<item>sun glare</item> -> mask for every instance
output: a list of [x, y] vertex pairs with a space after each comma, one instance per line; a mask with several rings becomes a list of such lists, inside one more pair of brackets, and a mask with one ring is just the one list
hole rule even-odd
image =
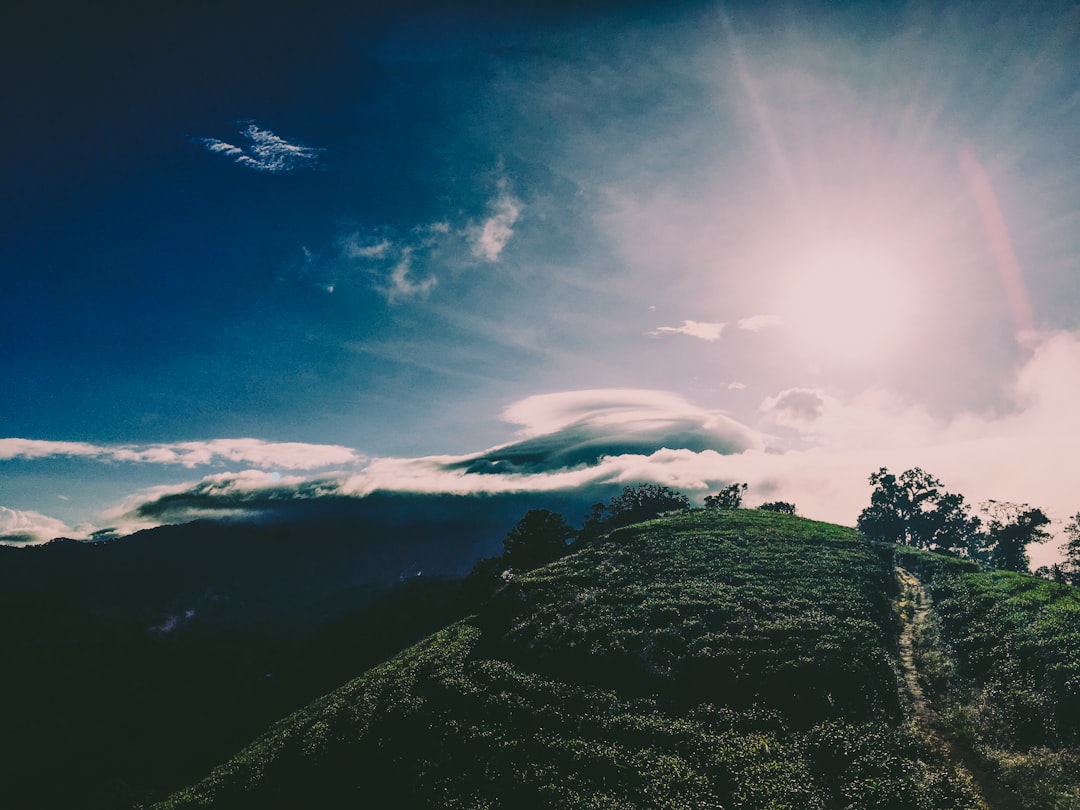
[[787, 287], [789, 291], [786, 320], [800, 346], [816, 361], [873, 362], [887, 355], [898, 331], [904, 307], [902, 277], [895, 261], [887, 256], [868, 251], [829, 250], [811, 257], [792, 270]]

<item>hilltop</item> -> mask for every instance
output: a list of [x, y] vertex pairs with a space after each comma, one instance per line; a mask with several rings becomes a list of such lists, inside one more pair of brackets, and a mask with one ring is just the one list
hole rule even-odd
[[[203, 780], [159, 805], [160, 810], [199, 807], [338, 807], [368, 801], [376, 806], [435, 807], [995, 808], [1021, 791], [1042, 790], [1037, 807], [1076, 808], [1077, 685], [1080, 681], [1080, 649], [1065, 647], [1045, 627], [1014, 653], [1029, 660], [1032, 644], [1058, 647], [1047, 679], [1029, 664], [1023, 685], [1053, 727], [1010, 735], [1009, 718], [992, 711], [995, 699], [1016, 700], [999, 670], [1009, 670], [1007, 649], [999, 667], [977, 671], [979, 641], [951, 648], [949, 640], [981, 620], [982, 644], [995, 643], [986, 612], [959, 618], [960, 583], [985, 577], [1038, 586], [1043, 606], [1056, 605], [1058, 624], [1080, 605], [1075, 589], [1016, 575], [985, 574], [972, 564], [869, 542], [851, 529], [758, 511], [697, 510], [619, 529], [557, 562], [511, 580], [477, 611], [285, 719]], [[932, 628], [923, 611], [917, 634], [898, 586], [897, 562], [915, 569], [947, 613]], [[985, 710], [968, 712], [965, 739], [956, 738], [949, 720], [930, 723], [917, 712], [911, 683], [925, 683], [929, 699], [956, 715], [974, 694]], [[1012, 610], [1013, 636], [1021, 634], [1025, 614]], [[994, 753], [1012, 750], [1012, 772]], [[904, 635], [919, 654], [901, 656]]]

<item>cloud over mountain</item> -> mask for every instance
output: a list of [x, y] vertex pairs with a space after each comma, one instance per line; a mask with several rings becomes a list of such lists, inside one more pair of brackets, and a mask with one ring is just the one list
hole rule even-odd
[[76, 442], [7, 438], [0, 440], [0, 461], [18, 459], [28, 460], [55, 457], [75, 457], [104, 461], [178, 465], [188, 468], [216, 464], [239, 463], [263, 469], [305, 470], [356, 464], [363, 458], [350, 448], [334, 445], [323, 445], [293, 442], [271, 442], [250, 438], [227, 439], [140, 445], [135, 444], [105, 445]]
[[669, 484], [697, 493], [723, 482], [709, 471], [720, 457], [763, 447], [763, 437], [722, 413], [698, 408], [673, 393], [634, 389], [599, 389], [532, 396], [505, 409], [503, 420], [522, 426], [518, 440], [473, 454], [408, 458], [372, 458], [357, 472], [339, 472], [317, 476], [279, 476], [256, 470], [209, 475], [198, 481], [141, 491], [107, 517], [126, 531], [166, 522], [178, 522], [206, 517], [259, 519], [314, 508], [333, 510], [376, 493], [408, 493], [425, 496], [500, 496], [545, 493], [586, 500], [600, 498], [628, 483], [647, 481]]
[[46, 542], [60, 536], [72, 534], [72, 530], [63, 522], [34, 511], [18, 510], [0, 506], [0, 545], [32, 545]]

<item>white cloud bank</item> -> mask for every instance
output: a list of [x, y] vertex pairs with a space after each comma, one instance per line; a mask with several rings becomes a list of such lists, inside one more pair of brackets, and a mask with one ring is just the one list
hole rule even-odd
[[229, 439], [142, 445], [98, 445], [89, 443], [8, 438], [0, 440], [0, 460], [30, 460], [57, 457], [81, 458], [113, 462], [127, 462], [175, 465], [191, 468], [203, 465], [241, 463], [263, 469], [309, 470], [360, 463], [363, 459], [355, 450], [341, 446], [289, 442], [277, 443], [250, 438]]
[[253, 122], [241, 133], [252, 142], [246, 149], [215, 138], [205, 138], [199, 139], [209, 151], [231, 157], [238, 163], [256, 170], [275, 173], [292, 171], [299, 168], [312, 166], [317, 163], [319, 154], [323, 150], [291, 143], [268, 130], [261, 129]]
[[60, 536], [73, 536], [73, 531], [63, 522], [34, 511], [16, 510], [0, 505], [0, 545], [34, 545], [46, 542]]
[[[191, 483], [142, 491], [107, 517], [124, 531], [197, 517], [257, 515], [289, 503], [362, 497], [375, 492], [458, 494], [543, 493], [651, 482], [673, 486], [698, 499], [735, 480], [749, 483], [748, 506], [777, 498], [795, 503], [801, 515], [851, 526], [870, 499], [869, 474], [885, 465], [895, 472], [921, 466], [974, 504], [991, 499], [1030, 503], [1046, 510], [1059, 528], [1080, 506], [1074, 471], [1080, 452], [1076, 402], [1080, 401], [1080, 333], [1060, 333], [1044, 337], [1014, 378], [1011, 410], [939, 417], [886, 391], [870, 390], [848, 399], [813, 388], [788, 388], [762, 400], [760, 425], [752, 429], [718, 411], [699, 408], [674, 393], [633, 389], [573, 391], [529, 397], [506, 408], [502, 418], [521, 427], [517, 440], [470, 455], [371, 459], [357, 471], [283, 477], [260, 470], [219, 473]], [[43, 451], [112, 457], [93, 445], [2, 440], [0, 457], [38, 458]], [[9, 534], [18, 526], [38, 527], [23, 533], [36, 539], [67, 528], [58, 522], [52, 530], [45, 515], [0, 511]], [[257, 444], [232, 458], [261, 460], [265, 466], [285, 467], [274, 445]], [[196, 443], [198, 457], [177, 449], [185, 445], [162, 445], [157, 450], [166, 459], [214, 458], [210, 443]], [[317, 450], [327, 464], [359, 459], [355, 451], [334, 447]], [[1035, 566], [1055, 559], [1055, 543], [1030, 549]], [[300, 452], [292, 469], [303, 470], [313, 451]], [[147, 460], [151, 449], [143, 448], [139, 460]]]

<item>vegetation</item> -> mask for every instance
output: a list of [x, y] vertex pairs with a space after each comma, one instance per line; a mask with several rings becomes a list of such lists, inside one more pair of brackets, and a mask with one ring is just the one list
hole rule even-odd
[[590, 540], [614, 529], [647, 520], [667, 513], [689, 510], [691, 505], [689, 499], [682, 493], [665, 486], [656, 484], [640, 484], [625, 487], [620, 494], [613, 497], [608, 504], [598, 503], [594, 504], [590, 513], [586, 518], [581, 534], [584, 540]]
[[1070, 521], [1065, 528], [1066, 540], [1063, 546], [1065, 557], [1065, 563], [1061, 568], [1062, 578], [1074, 585], [1080, 585], [1080, 512], [1071, 517]]
[[504, 550], [503, 559], [505, 566], [525, 570], [530, 570], [553, 561], [566, 554], [568, 541], [576, 534], [562, 515], [545, 509], [535, 509], [529, 511], [508, 533], [503, 544]]
[[893, 542], [924, 549], [977, 557], [981, 544], [977, 533], [980, 523], [979, 518], [970, 516], [970, 509], [961, 495], [947, 493], [942, 487], [941, 482], [919, 468], [909, 469], [897, 477], [883, 467], [868, 477], [874, 488], [871, 498], [871, 505], [862, 511], [857, 522], [858, 529], [869, 538], [884, 542]]
[[874, 487], [870, 505], [860, 513], [857, 524], [860, 531], [869, 538], [881, 542], [892, 542], [979, 561], [1003, 570], [1028, 572], [1030, 560], [1026, 550], [1028, 545], [1047, 541], [1051, 536], [1042, 528], [1051, 522], [1042, 510], [1028, 505], [990, 500], [981, 506], [986, 520], [972, 514], [962, 495], [949, 493], [942, 488], [941, 482], [919, 468], [909, 469], [897, 477], [883, 467], [868, 477]]
[[760, 510], [698, 510], [615, 530], [549, 565], [512, 579], [478, 613], [435, 635], [280, 723], [200, 783], [167, 800], [160, 808], [342, 806], [359, 803], [396, 807], [825, 808], [978, 808], [973, 786], [902, 716], [894, 667], [896, 630], [889, 593], [895, 590], [891, 549], [875, 546], [850, 530]]
[[708, 509], [735, 509], [740, 507], [742, 502], [742, 498], [748, 488], [747, 483], [733, 483], [722, 489], [719, 493], [706, 496], [704, 500], [704, 506]]
[[[1080, 807], [1080, 590], [1012, 572], [981, 570], [977, 565], [907, 550], [900, 554], [900, 562], [925, 580], [933, 601], [936, 623], [929, 631], [939, 635], [941, 655], [925, 663], [926, 687], [954, 730], [1013, 791], [1027, 810], [1075, 810]], [[938, 644], [923, 645], [932, 651]]]
[[998, 569], [1019, 572], [1029, 572], [1030, 562], [1026, 547], [1030, 544], [1046, 542], [1051, 537], [1042, 527], [1049, 524], [1050, 520], [1041, 509], [1030, 507], [1026, 504], [1002, 503], [991, 501], [985, 506], [990, 516], [986, 538], [986, 546], [989, 550], [991, 564]]
[[758, 506], [758, 509], [781, 514], [796, 515], [796, 506], [792, 503], [781, 501], [765, 502]]

